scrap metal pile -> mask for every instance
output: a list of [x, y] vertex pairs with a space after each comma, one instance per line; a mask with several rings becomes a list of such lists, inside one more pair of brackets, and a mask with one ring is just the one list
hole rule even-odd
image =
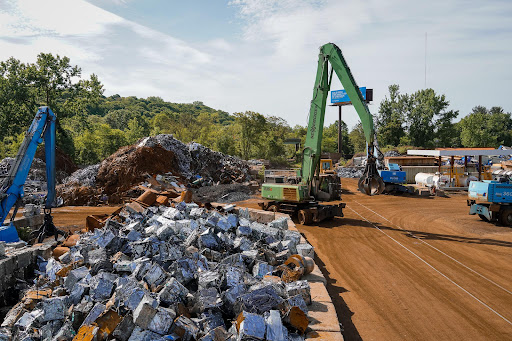
[[359, 178], [363, 175], [364, 169], [365, 168], [359, 167], [340, 167], [337, 169], [338, 175], [339, 177], [344, 178]]
[[[46, 178], [46, 167], [45, 162], [38, 158], [34, 158], [31, 169], [30, 169], [24, 188], [25, 195], [23, 199], [23, 203], [34, 203], [38, 204], [42, 202], [46, 194], [44, 193], [47, 189]], [[12, 166], [15, 160], [14, 158], [7, 157], [0, 161], [0, 179], [7, 177]]]
[[[24, 186], [24, 191], [23, 204], [43, 204], [47, 189], [46, 174], [46, 167], [44, 149], [37, 150], [36, 156], [33, 160], [27, 179]], [[59, 148], [56, 148], [56, 182], [60, 183], [72, 173], [77, 170], [77, 167], [66, 153]], [[15, 161], [15, 158], [7, 157], [0, 161], [0, 180], [3, 178], [8, 176], [10, 170]]]
[[240, 183], [250, 180], [249, 167], [246, 162], [234, 157], [217, 152], [196, 143], [185, 144], [168, 134], [163, 134], [145, 138], [133, 145], [122, 148], [99, 164], [77, 171], [64, 181], [63, 185], [58, 187], [58, 194], [63, 197], [65, 205], [95, 205], [101, 203], [118, 204], [133, 196], [132, 189], [150, 178], [159, 175], [171, 174], [176, 177], [181, 184], [188, 185], [192, 183], [203, 185]]
[[311, 258], [313, 251], [309, 244], [300, 244], [300, 232], [289, 230], [287, 218], [282, 218], [263, 224], [250, 220], [248, 211], [241, 209], [235, 214], [232, 206], [224, 209], [225, 213], [200, 207], [196, 204], [182, 202], [174, 206], [150, 206], [141, 213], [134, 212], [127, 205], [116, 218], [112, 217], [106, 221], [105, 226], [85, 233], [58, 257], [39, 262], [39, 277], [20, 302], [9, 311], [0, 328], [0, 340], [167, 340], [303, 340], [308, 324], [308, 305], [311, 301], [309, 282], [300, 278], [311, 271], [314, 264]]

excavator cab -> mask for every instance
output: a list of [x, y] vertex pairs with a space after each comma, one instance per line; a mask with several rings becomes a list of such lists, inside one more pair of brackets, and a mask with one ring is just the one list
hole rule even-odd
[[333, 174], [334, 172], [333, 163], [332, 159], [321, 159], [320, 162], [320, 174]]

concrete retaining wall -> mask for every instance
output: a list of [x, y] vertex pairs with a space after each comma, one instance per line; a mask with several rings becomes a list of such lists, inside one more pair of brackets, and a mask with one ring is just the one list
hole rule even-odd
[[15, 286], [17, 279], [25, 280], [34, 276], [34, 270], [37, 263], [37, 256], [40, 256], [46, 259], [51, 258], [52, 248], [55, 242], [48, 242], [43, 244], [36, 244], [30, 247], [26, 246], [18, 248], [7, 246], [6, 255], [0, 259], [0, 300], [4, 302], [4, 294]]

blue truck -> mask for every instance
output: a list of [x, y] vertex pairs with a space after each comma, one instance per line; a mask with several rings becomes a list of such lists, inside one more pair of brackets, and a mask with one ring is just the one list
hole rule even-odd
[[389, 163], [387, 169], [383, 170], [378, 170], [379, 174], [381, 177], [385, 185], [384, 193], [411, 193], [411, 189], [404, 185], [407, 183], [406, 176], [406, 172], [401, 170], [399, 164]]
[[470, 208], [469, 215], [478, 215], [483, 221], [498, 222], [506, 226], [512, 226], [512, 184], [507, 177], [495, 180], [471, 181], [469, 186], [467, 203]]

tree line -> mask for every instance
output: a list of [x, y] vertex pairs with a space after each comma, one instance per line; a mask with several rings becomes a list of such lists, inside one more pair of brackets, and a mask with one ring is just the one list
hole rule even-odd
[[[104, 87], [95, 74], [83, 79], [81, 68], [71, 64], [69, 58], [51, 54], [40, 53], [35, 63], [24, 63], [12, 57], [0, 64], [0, 157], [14, 156], [39, 105], [49, 105], [58, 116], [57, 129], [57, 142], [59, 147], [72, 157], [77, 164], [86, 165], [99, 162], [123, 146], [133, 143], [146, 136], [169, 132], [185, 143], [194, 141], [218, 151], [245, 159], [258, 158], [282, 161], [297, 155], [294, 147], [283, 143], [287, 138], [300, 138], [304, 144], [307, 127], [299, 125], [292, 127], [282, 118], [249, 111], [231, 114], [211, 108], [199, 101], [191, 103], [170, 103], [159, 97], [138, 98], [134, 97], [104, 96]], [[383, 147], [410, 146], [428, 148], [442, 146], [495, 147], [501, 144], [512, 144], [511, 130], [512, 126], [511, 114], [498, 107], [491, 108], [477, 107], [459, 122], [453, 123], [459, 112], [448, 109], [449, 103], [445, 96], [436, 94], [432, 89], [421, 90], [413, 94], [400, 94], [398, 85], [390, 85], [388, 96], [381, 102], [375, 122], [379, 142]], [[342, 121], [343, 154], [348, 156], [365, 150], [364, 134], [360, 123], [351, 130]], [[323, 150], [329, 152], [337, 151], [337, 122], [324, 127]]]

